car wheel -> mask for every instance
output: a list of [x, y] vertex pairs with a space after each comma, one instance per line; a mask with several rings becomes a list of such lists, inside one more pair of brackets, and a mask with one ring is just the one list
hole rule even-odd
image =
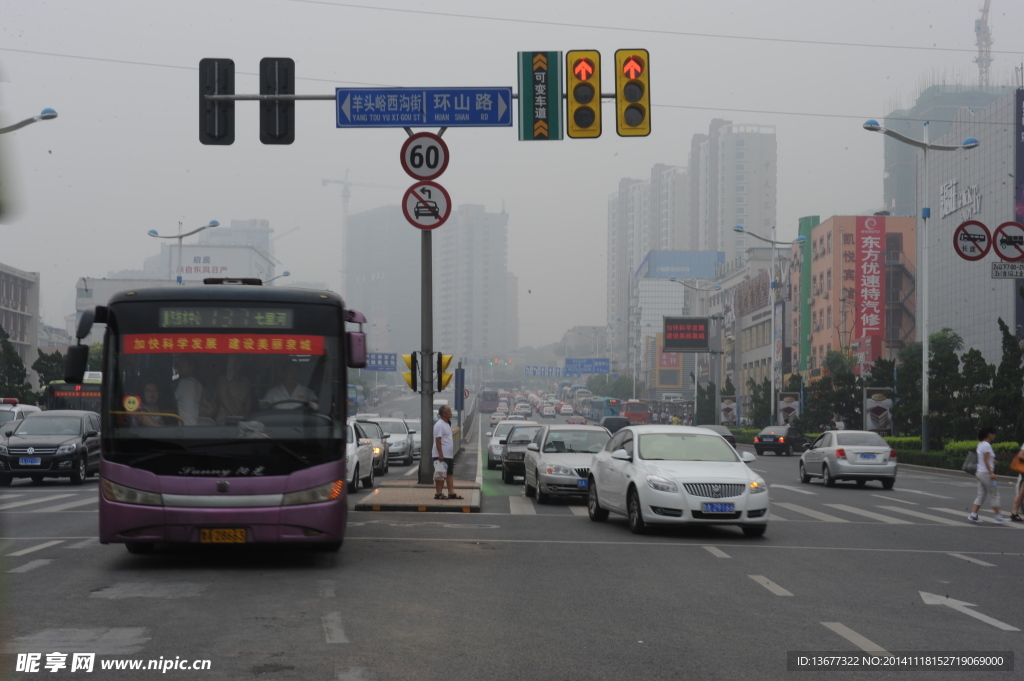
[[788, 447], [785, 453], [785, 456], [792, 456], [793, 454], [793, 447], [791, 446], [789, 447]]
[[538, 479], [538, 484], [536, 490], [536, 498], [538, 504], [547, 504], [550, 500], [550, 495], [544, 493], [540, 487]]
[[530, 485], [528, 477], [524, 472], [524, 492], [526, 497], [533, 497], [537, 494], [538, 490], [537, 488]]
[[496, 467], [494, 463], [490, 460], [488, 458], [487, 465], [488, 470], [492, 470]]
[[127, 550], [130, 554], [139, 555], [145, 555], [153, 553], [155, 546], [153, 542], [130, 542], [125, 544]]
[[14, 476], [7, 474], [0, 474], [0, 486], [6, 487], [11, 485]]
[[755, 453], [757, 456], [761, 456], [763, 454], [761, 450], [755, 448]]
[[646, 532], [646, 524], [643, 519], [638, 493], [634, 489], [629, 492], [627, 505], [629, 530], [634, 534], [640, 535]]
[[387, 457], [385, 457], [383, 469], [382, 474], [386, 475], [389, 471], [389, 461]]
[[364, 488], [369, 489], [374, 486], [374, 471], [372, 465], [369, 468], [369, 475], [361, 481]]
[[882, 486], [884, 490], [889, 490], [893, 489], [895, 482], [895, 478], [886, 478], [881, 481]]
[[595, 522], [602, 522], [606, 521], [609, 515], [609, 511], [601, 507], [599, 501], [595, 483], [592, 477], [588, 482], [589, 487], [587, 500], [588, 514], [591, 520]]
[[77, 485], [83, 484], [87, 476], [86, 471], [86, 462], [84, 457], [80, 457], [75, 468], [72, 472], [70, 479], [72, 484]]
[[32, 475], [31, 478], [32, 484], [36, 485], [40, 485], [43, 483], [44, 477], [45, 476], [39, 475]]
[[810, 475], [807, 474], [805, 470], [804, 463], [801, 461], [799, 465], [799, 479], [801, 483], [808, 483], [810, 480]]
[[514, 481], [514, 477], [509, 470], [503, 467], [502, 470], [502, 481], [506, 484], [512, 484]]
[[827, 487], [834, 487], [836, 482], [834, 478], [833, 478], [827, 465], [823, 465], [822, 473], [823, 485]]
[[855, 481], [857, 486], [860, 487], [864, 487], [866, 483], [866, 480], [860, 479]]
[[742, 526], [742, 530], [745, 536], [750, 537], [762, 537], [765, 533], [767, 528], [767, 524], [763, 524], [759, 525], [746, 525]]
[[358, 469], [358, 464], [356, 464], [350, 481], [348, 484], [348, 491], [353, 492], [357, 491], [359, 478], [358, 477], [359, 470]]
[[413, 455], [410, 453], [404, 461], [404, 465], [411, 465], [413, 462]]

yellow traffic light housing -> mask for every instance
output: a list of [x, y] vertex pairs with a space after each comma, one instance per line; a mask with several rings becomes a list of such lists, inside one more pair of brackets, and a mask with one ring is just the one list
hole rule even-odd
[[404, 354], [401, 356], [410, 372], [403, 372], [402, 375], [408, 386], [415, 392], [417, 392], [418, 382], [418, 365], [416, 353], [409, 354]]
[[601, 104], [601, 63], [600, 53], [595, 50], [575, 50], [566, 52], [567, 116], [566, 132], [570, 138], [595, 138], [600, 136], [602, 131]]
[[453, 377], [453, 373], [445, 373], [452, 360], [453, 356], [438, 353], [437, 358], [437, 392], [443, 392]]
[[651, 131], [651, 121], [649, 79], [649, 54], [647, 50], [619, 50], [615, 52], [616, 75], [616, 92], [617, 131], [620, 136], [648, 136]]

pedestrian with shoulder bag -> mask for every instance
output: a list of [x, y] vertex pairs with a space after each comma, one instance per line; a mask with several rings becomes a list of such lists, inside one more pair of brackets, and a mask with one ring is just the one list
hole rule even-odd
[[991, 428], [983, 428], [979, 433], [979, 443], [976, 450], [977, 458], [977, 471], [975, 475], [978, 483], [978, 492], [968, 519], [971, 522], [979, 524], [983, 522], [977, 515], [987, 496], [991, 496], [992, 509], [995, 515], [994, 522], [1001, 525], [1006, 523], [1007, 519], [1001, 514], [999, 493], [994, 471], [995, 454], [991, 444], [995, 438], [995, 430]]
[[1021, 447], [1017, 454], [1011, 462], [1010, 466], [1012, 470], [1018, 473], [1018, 477], [1016, 487], [1017, 492], [1011, 508], [1010, 520], [1016, 522], [1024, 522], [1024, 518], [1021, 517], [1022, 507], [1022, 502], [1024, 502], [1024, 443]]

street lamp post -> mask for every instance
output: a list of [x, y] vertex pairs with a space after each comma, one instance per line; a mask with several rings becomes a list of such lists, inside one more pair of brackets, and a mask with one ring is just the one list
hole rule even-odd
[[732, 229], [738, 233], [747, 234], [761, 241], [768, 243], [772, 246], [772, 253], [770, 285], [770, 296], [771, 336], [770, 340], [771, 346], [770, 377], [770, 405], [771, 425], [776, 425], [777, 419], [776, 386], [776, 372], [777, 368], [776, 349], [776, 303], [778, 295], [777, 289], [778, 285], [776, 278], [776, 258], [778, 246], [784, 246], [794, 243], [802, 243], [807, 240], [805, 236], [801, 235], [791, 242], [785, 243], [776, 242], [776, 225], [771, 226], [772, 238], [768, 239], [747, 231], [742, 225], [737, 225]]
[[0, 128], [0, 134], [9, 133], [36, 122], [54, 119], [58, 116], [57, 112], [51, 108], [44, 108], [40, 114], [21, 121], [6, 127]]
[[176, 239], [178, 242], [178, 252], [177, 267], [178, 271], [176, 280], [179, 285], [183, 283], [181, 271], [181, 264], [182, 242], [183, 238], [196, 234], [209, 228], [213, 228], [219, 226], [219, 221], [212, 219], [209, 223], [187, 233], [181, 234], [181, 224], [179, 221], [179, 234], [170, 236], [162, 236], [155, 230], [149, 230], [148, 235], [155, 238], [170, 239]]
[[282, 274], [273, 277], [263, 282], [263, 285], [267, 285], [277, 279], [290, 276], [290, 271], [285, 270]]
[[[719, 426], [721, 395], [721, 389], [719, 371], [720, 357], [716, 357], [716, 353], [710, 346], [710, 341], [708, 353], [710, 362], [711, 374], [708, 379], [715, 385], [715, 392], [713, 406], [714, 424]], [[701, 303], [702, 314], [708, 314], [706, 294], [713, 291], [719, 291], [722, 287], [717, 284], [707, 288], [696, 286], [697, 278], [694, 278], [694, 285], [689, 284], [673, 276], [669, 280], [692, 290], [704, 293]], [[696, 387], [698, 372], [694, 371], [695, 385], [694, 416], [696, 416]]]
[[[929, 441], [929, 294], [928, 286], [929, 272], [929, 236], [927, 230], [930, 208], [926, 205], [921, 207], [922, 226], [919, 237], [923, 240], [922, 258], [923, 264], [919, 267], [921, 284], [921, 316], [922, 372], [921, 440], [922, 452], [928, 451]], [[923, 203], [928, 204], [927, 197], [930, 188], [927, 155], [928, 150], [952, 151], [973, 149], [979, 146], [979, 139], [970, 136], [958, 145], [943, 145], [929, 143], [929, 130], [927, 120], [923, 125], [923, 141], [919, 141], [883, 127], [874, 119], [865, 122], [863, 126], [866, 130], [880, 133], [922, 150], [922, 164], [924, 168], [924, 176]]]

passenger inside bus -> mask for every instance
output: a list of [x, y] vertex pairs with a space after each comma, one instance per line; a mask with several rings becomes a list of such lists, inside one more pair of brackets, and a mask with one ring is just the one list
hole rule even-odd
[[269, 389], [260, 401], [260, 406], [264, 408], [291, 409], [306, 407], [317, 411], [317, 396], [310, 388], [298, 382], [298, 365], [291, 361], [285, 361], [281, 371], [282, 379], [281, 383]]
[[145, 383], [142, 402], [137, 412], [133, 417], [133, 425], [154, 427], [152, 426], [165, 426], [164, 411], [160, 405], [160, 393], [158, 384], [153, 381]]

